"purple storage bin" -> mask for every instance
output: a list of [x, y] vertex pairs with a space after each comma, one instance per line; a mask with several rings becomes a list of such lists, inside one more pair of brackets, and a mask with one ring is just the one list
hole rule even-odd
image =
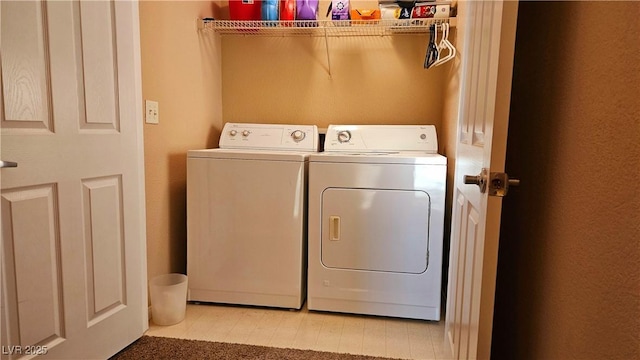
[[317, 20], [318, 0], [296, 0], [296, 20]]

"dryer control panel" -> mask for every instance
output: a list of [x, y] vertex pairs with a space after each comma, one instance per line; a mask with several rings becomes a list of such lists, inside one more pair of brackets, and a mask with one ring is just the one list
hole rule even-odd
[[431, 153], [437, 153], [438, 148], [435, 126], [431, 125], [330, 125], [327, 130], [324, 147], [325, 152], [340, 152], [344, 151], [349, 152], [388, 152], [413, 151]]
[[299, 151], [306, 151], [313, 152], [318, 151], [319, 137], [317, 126], [313, 125], [293, 125], [271, 124], [231, 123], [226, 123], [222, 132], [219, 143], [219, 148], [232, 149], [253, 149]]

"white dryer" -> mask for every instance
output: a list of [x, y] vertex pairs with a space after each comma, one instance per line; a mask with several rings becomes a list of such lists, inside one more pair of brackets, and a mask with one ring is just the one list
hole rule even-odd
[[317, 126], [227, 123], [222, 132], [218, 149], [196, 150], [188, 151], [187, 166], [187, 246], [188, 301], [197, 301], [264, 306], [301, 309], [306, 295], [306, 253], [307, 247], [306, 202], [308, 155], [318, 149], [318, 131]]
[[310, 156], [309, 171], [309, 243], [307, 307], [311, 310], [318, 310], [432, 320], [440, 320], [442, 259], [447, 159], [437, 153], [437, 140], [435, 127], [402, 125], [392, 126], [362, 126], [330, 125], [327, 131], [323, 152]]

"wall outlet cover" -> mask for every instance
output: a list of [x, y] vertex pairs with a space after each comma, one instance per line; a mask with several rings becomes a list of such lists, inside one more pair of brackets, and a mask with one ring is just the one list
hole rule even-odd
[[149, 100], [146, 100], [145, 105], [145, 119], [146, 123], [153, 124], [159, 124], [159, 106], [158, 102]]

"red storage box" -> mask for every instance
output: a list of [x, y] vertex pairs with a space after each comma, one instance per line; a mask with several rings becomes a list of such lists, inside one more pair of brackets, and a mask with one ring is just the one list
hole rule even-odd
[[261, 20], [261, 0], [229, 0], [229, 12], [231, 20]]
[[296, 0], [281, 0], [280, 15], [280, 20], [284, 20], [291, 21], [295, 20], [296, 8]]

